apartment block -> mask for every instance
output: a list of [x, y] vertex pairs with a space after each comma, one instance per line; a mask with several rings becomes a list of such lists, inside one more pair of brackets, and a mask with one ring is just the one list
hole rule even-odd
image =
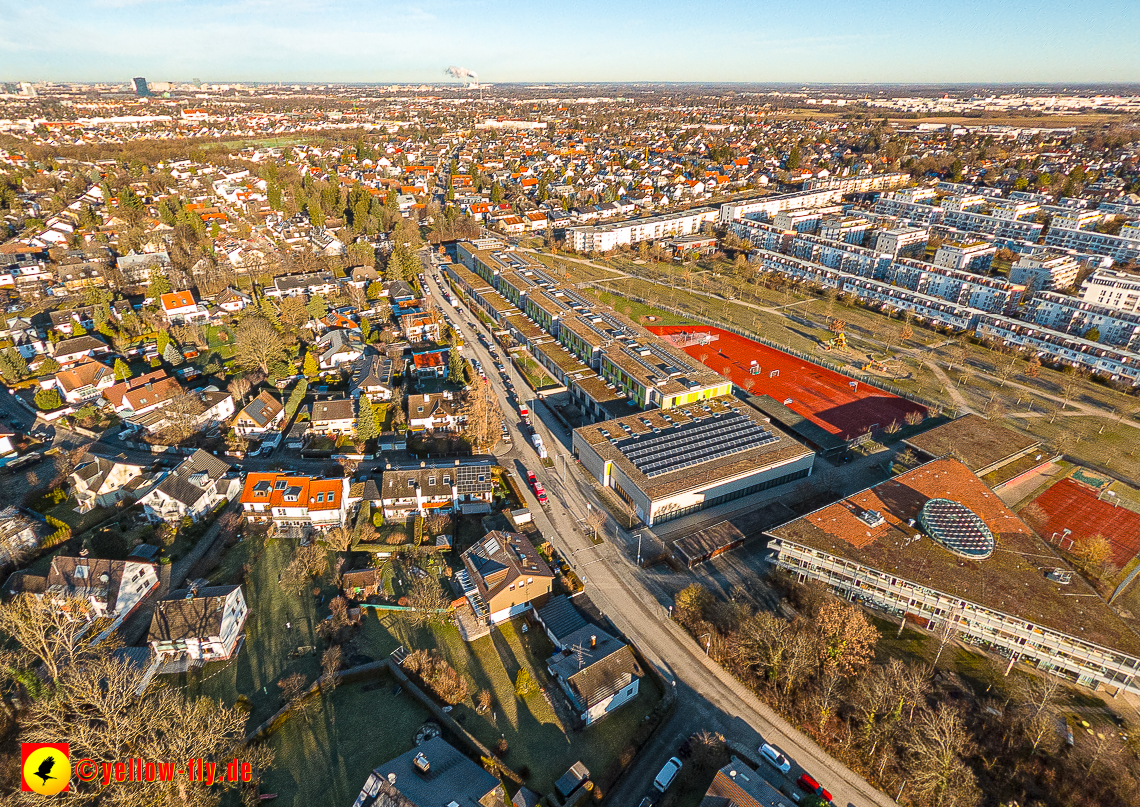
[[1010, 268], [1009, 280], [1033, 290], [1049, 290], [1070, 288], [1075, 283], [1080, 267], [1076, 259], [1069, 255], [1049, 250], [1038, 250], [1021, 254]]

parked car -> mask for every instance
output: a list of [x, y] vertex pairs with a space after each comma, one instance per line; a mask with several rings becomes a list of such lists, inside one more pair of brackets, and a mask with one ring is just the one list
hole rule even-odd
[[790, 761], [775, 747], [767, 743], [763, 743], [759, 748], [759, 752], [763, 759], [775, 767], [782, 773], [789, 773], [791, 765]]
[[653, 784], [658, 791], [662, 793], [666, 792], [675, 779], [682, 766], [681, 760], [676, 757], [671, 757], [665, 764], [655, 779]]
[[803, 773], [797, 781], [798, 786], [805, 791], [819, 796], [828, 802], [832, 802], [832, 796], [825, 788], [809, 774]]

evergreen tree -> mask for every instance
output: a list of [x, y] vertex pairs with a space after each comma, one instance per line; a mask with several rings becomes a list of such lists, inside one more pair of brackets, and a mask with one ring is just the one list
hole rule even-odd
[[306, 377], [311, 378], [318, 376], [320, 371], [318, 361], [313, 353], [311, 351], [306, 353], [303, 363], [303, 373]]
[[361, 338], [367, 343], [370, 339], [372, 332], [372, 328], [369, 319], [366, 317], [362, 316], [360, 321], [361, 333]]
[[260, 312], [266, 319], [276, 327], [280, 328], [280, 318], [277, 310], [271, 301], [267, 298], [263, 297], [260, 303]]
[[62, 368], [61, 364], [53, 357], [48, 357], [41, 362], [37, 369], [37, 374], [44, 377], [58, 373]]
[[73, 322], [71, 336], [76, 337], [87, 335], [86, 329], [78, 322]]
[[116, 381], [123, 381], [132, 377], [132, 373], [129, 367], [123, 359], [119, 358], [114, 362], [114, 376]]
[[161, 295], [168, 293], [172, 291], [170, 283], [166, 276], [158, 272], [152, 272], [150, 278], [150, 282], [147, 289], [146, 296], [151, 299], [157, 301]]
[[23, 356], [14, 348], [10, 348], [0, 352], [0, 376], [6, 382], [10, 384], [17, 382], [27, 373], [27, 363]]
[[356, 422], [356, 436], [359, 441], [367, 441], [377, 437], [377, 429], [375, 419], [375, 413], [372, 404], [366, 396], [362, 395], [358, 401], [358, 412]]
[[318, 294], [311, 297], [305, 308], [314, 319], [323, 319], [328, 313], [328, 307], [327, 303], [321, 295]]
[[449, 352], [448, 373], [448, 378], [450, 382], [461, 385], [466, 383], [466, 361], [463, 359], [458, 350], [453, 347]]
[[786, 167], [789, 171], [798, 169], [801, 165], [801, 152], [799, 146], [797, 145], [790, 150], [786, 163]]
[[35, 404], [40, 410], [47, 411], [56, 409], [62, 406], [63, 402], [57, 389], [53, 388], [47, 389], [41, 389], [35, 394], [34, 399]]

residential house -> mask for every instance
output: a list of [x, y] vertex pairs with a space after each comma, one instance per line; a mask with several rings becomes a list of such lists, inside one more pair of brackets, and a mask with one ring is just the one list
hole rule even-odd
[[137, 418], [155, 411], [164, 407], [173, 399], [182, 393], [183, 389], [176, 379], [168, 377], [164, 376], [153, 381], [148, 381], [132, 387], [123, 393], [118, 411], [125, 417]]
[[208, 311], [195, 300], [192, 291], [180, 291], [167, 293], [160, 296], [160, 306], [168, 322], [173, 325], [203, 321], [209, 318]]
[[442, 378], [448, 375], [448, 359], [449, 355], [448, 348], [439, 348], [430, 350], [413, 352], [412, 360], [414, 371], [419, 378]]
[[104, 400], [118, 414], [129, 410], [130, 405], [126, 398], [127, 393], [145, 386], [149, 384], [153, 385], [168, 379], [166, 370], [161, 369], [133, 378], [115, 383], [103, 391], [102, 396]]
[[97, 361], [86, 361], [68, 370], [60, 371], [54, 378], [54, 384], [66, 402], [72, 404], [81, 404], [98, 399], [115, 383], [114, 372], [111, 368]]
[[172, 266], [169, 256], [165, 251], [137, 254], [132, 251], [116, 259], [116, 265], [126, 282], [133, 285], [144, 285], [150, 282], [152, 276], [168, 274]]
[[252, 304], [252, 300], [249, 295], [228, 287], [214, 297], [213, 303], [218, 309], [227, 313], [235, 313]]
[[412, 311], [399, 316], [398, 320], [404, 336], [409, 342], [438, 341], [441, 333], [440, 323], [434, 315], [421, 311]]
[[704, 807], [792, 807], [798, 798], [786, 796], [770, 784], [757, 769], [733, 756], [727, 765], [719, 770], [707, 790], [704, 799], [699, 803]]
[[495, 624], [508, 620], [531, 609], [533, 603], [543, 601], [552, 591], [554, 575], [524, 534], [494, 530], [462, 554], [463, 569], [456, 573], [456, 577], [474, 614]]
[[238, 414], [233, 422], [234, 431], [240, 436], [263, 435], [277, 429], [284, 419], [284, 406], [267, 390], [263, 390], [260, 394], [250, 401]]
[[162, 478], [139, 498], [145, 517], [152, 522], [175, 522], [187, 517], [197, 521], [240, 493], [242, 483], [238, 477], [230, 474], [231, 466], [225, 462], [204, 451], [199, 449]]
[[357, 266], [352, 269], [351, 277], [346, 283], [358, 288], [365, 289], [371, 284], [380, 280], [380, 276], [375, 268], [368, 266]]
[[157, 587], [159, 583], [156, 564], [136, 559], [118, 560], [96, 559], [83, 556], [77, 557], [55, 556], [46, 576], [40, 577], [27, 574], [13, 577], [8, 583], [9, 594], [30, 593], [44, 598], [58, 606], [65, 606], [68, 600], [83, 599], [89, 603], [92, 617], [124, 618], [133, 612], [147, 595]]
[[467, 757], [441, 737], [437, 736], [374, 769], [366, 781], [352, 807], [506, 807], [506, 795], [500, 780]]
[[312, 414], [309, 429], [312, 433], [327, 435], [350, 435], [354, 433], [355, 427], [355, 408], [353, 399], [339, 399], [341, 400], [318, 401], [312, 405]]
[[158, 657], [167, 661], [182, 657], [197, 661], [212, 661], [229, 659], [236, 653], [248, 615], [248, 609], [241, 587], [236, 585], [211, 587], [200, 589], [184, 589], [173, 592], [170, 597], [157, 603], [150, 627], [148, 642]]
[[394, 365], [389, 356], [366, 353], [353, 362], [350, 383], [350, 393], [353, 398], [365, 397], [374, 403], [389, 400], [393, 397], [394, 389], [393, 381]]
[[85, 513], [97, 507], [112, 507], [124, 500], [133, 499], [139, 488], [146, 482], [144, 466], [94, 454], [87, 454], [69, 476], [71, 490], [77, 501], [79, 511]]
[[388, 470], [383, 472], [377, 498], [369, 500], [380, 506], [385, 518], [406, 518], [413, 515], [427, 516], [433, 513], [488, 513], [493, 497], [493, 484], [490, 469], [485, 466], [446, 466], [442, 468], [417, 468], [402, 470]]
[[546, 662], [549, 673], [557, 682], [569, 701], [574, 712], [583, 725], [590, 725], [636, 697], [643, 672], [630, 647], [596, 626], [587, 625], [562, 638], [563, 647]]
[[364, 354], [365, 346], [359, 331], [338, 329], [327, 332], [316, 342], [313, 349], [317, 356], [319, 368], [323, 371], [334, 369], [344, 364], [354, 362]]
[[304, 274], [286, 275], [275, 277], [273, 286], [265, 288], [264, 294], [269, 297], [330, 295], [340, 287], [334, 276], [327, 272], [315, 272]]
[[73, 366], [96, 356], [109, 354], [111, 350], [109, 346], [99, 338], [89, 335], [82, 336], [60, 341], [55, 346], [53, 356], [59, 364], [65, 368]]
[[441, 393], [427, 393], [408, 397], [408, 423], [410, 431], [443, 432], [458, 432], [465, 420], [459, 400], [449, 390]]
[[347, 524], [350, 506], [349, 479], [327, 479], [293, 476], [275, 472], [247, 474], [241, 496], [241, 500], [246, 519], [252, 522], [273, 522], [281, 526], [288, 526], [323, 529]]

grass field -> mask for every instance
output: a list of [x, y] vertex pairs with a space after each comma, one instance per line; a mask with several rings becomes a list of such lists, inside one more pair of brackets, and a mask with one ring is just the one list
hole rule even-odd
[[[518, 619], [493, 631], [491, 635], [465, 644], [454, 627], [415, 628], [394, 615], [376, 618], [369, 614], [357, 645], [360, 652], [378, 659], [402, 645], [408, 649], [434, 648], [468, 680], [469, 699], [455, 707], [452, 716], [483, 743], [492, 748], [503, 738], [510, 748], [503, 761], [515, 771], [530, 773], [526, 786], [540, 793], [549, 791], [555, 781], [578, 759], [600, 776], [629, 741], [636, 726], [662, 697], [651, 680], [643, 678], [639, 697], [598, 724], [580, 732], [568, 732], [541, 691], [519, 699], [513, 691], [518, 670], [525, 667], [540, 686], [553, 691], [542, 661], [554, 650], [544, 635], [534, 629], [522, 634]], [[474, 698], [483, 689], [491, 691], [494, 705], [489, 713], [480, 716], [474, 709]]]
[[265, 777], [261, 788], [263, 792], [279, 794], [274, 804], [302, 807], [315, 804], [352, 804], [372, 769], [412, 748], [416, 731], [431, 717], [430, 712], [406, 692], [395, 694], [396, 681], [386, 673], [374, 681], [342, 685], [330, 694], [317, 696], [303, 715], [293, 715], [269, 737], [268, 744], [275, 752], [274, 767]]
[[[362, 625], [343, 650], [357, 662], [383, 659], [398, 647], [435, 650], [468, 680], [469, 695], [451, 714], [489, 748], [506, 739], [509, 749], [504, 761], [514, 770], [529, 773], [528, 786], [543, 793], [578, 759], [599, 775], [612, 765], [642, 719], [661, 698], [652, 679], [643, 679], [639, 697], [597, 725], [581, 732], [567, 731], [543, 691], [519, 699], [514, 692], [515, 677], [524, 666], [547, 692], [555, 691], [543, 664], [553, 649], [540, 630], [521, 631], [521, 622], [509, 623], [473, 643], [464, 643], [452, 624], [418, 627], [392, 613], [366, 610]], [[237, 582], [244, 565], [251, 566], [242, 586], [251, 608], [241, 652], [232, 662], [211, 664], [170, 682], [183, 685], [191, 696], [207, 696], [233, 705], [243, 695], [251, 709], [247, 729], [259, 725], [283, 705], [278, 682], [297, 671], [313, 682], [319, 674], [319, 655], [325, 647], [315, 628], [328, 613], [327, 603], [335, 591], [318, 581], [319, 594], [290, 595], [277, 584], [292, 551], [280, 540], [261, 548], [260, 540], [250, 537], [231, 548], [211, 577], [213, 583]], [[371, 768], [411, 747], [412, 734], [428, 715], [405, 696], [394, 697], [386, 683], [365, 693], [359, 684], [345, 685], [313, 706], [307, 716], [292, 717], [270, 737], [279, 757], [263, 789], [288, 804], [351, 803]], [[474, 708], [475, 698], [482, 689], [492, 692], [494, 708], [481, 716]]]

